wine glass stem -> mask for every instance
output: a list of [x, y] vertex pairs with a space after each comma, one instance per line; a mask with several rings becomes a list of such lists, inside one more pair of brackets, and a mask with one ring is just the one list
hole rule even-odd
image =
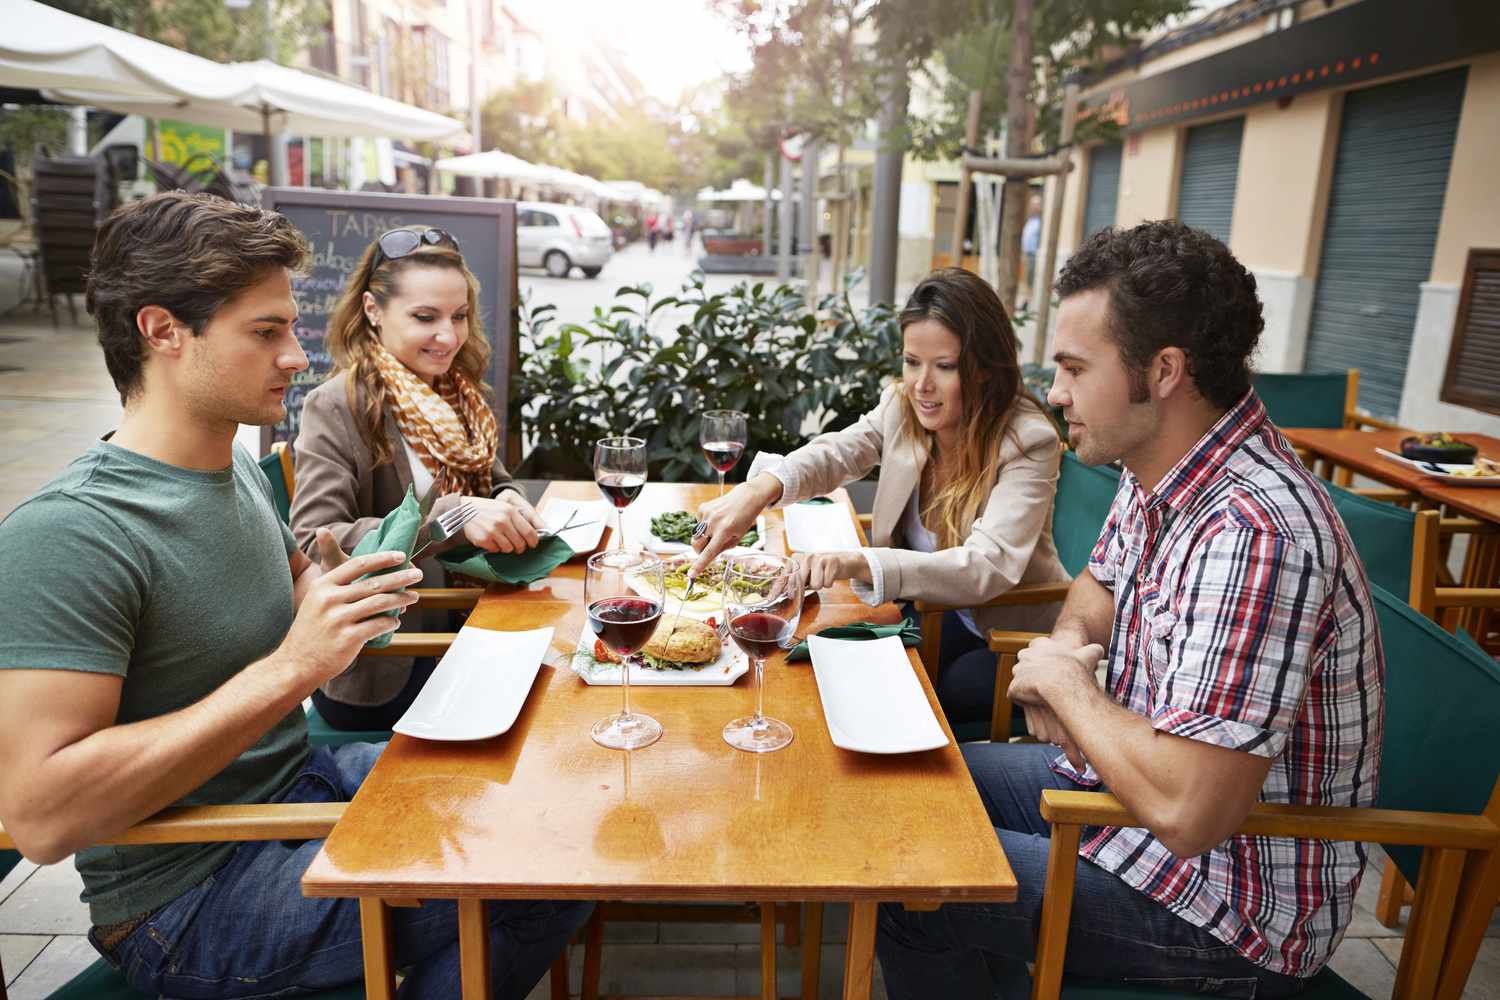
[[725, 474], [722, 470], [718, 472], [719, 485], [720, 489], [719, 495], [721, 499], [724, 496], [725, 490]]
[[622, 657], [621, 667], [622, 707], [621, 723], [631, 721], [630, 692], [630, 680], [631, 656]]
[[754, 728], [762, 728], [765, 719], [763, 711], [765, 686], [765, 657], [755, 658], [756, 702], [755, 712], [751, 723]]
[[623, 528], [623, 508], [617, 508], [617, 529], [619, 537], [619, 550], [625, 551], [625, 538]]

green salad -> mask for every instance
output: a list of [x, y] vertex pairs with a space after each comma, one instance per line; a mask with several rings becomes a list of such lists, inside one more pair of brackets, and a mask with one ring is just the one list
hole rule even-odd
[[[700, 521], [687, 511], [671, 511], [652, 517], [650, 524], [651, 534], [664, 542], [674, 542], [689, 543]], [[758, 529], [752, 528], [740, 539], [739, 546], [746, 547], [754, 545], [759, 539]]]

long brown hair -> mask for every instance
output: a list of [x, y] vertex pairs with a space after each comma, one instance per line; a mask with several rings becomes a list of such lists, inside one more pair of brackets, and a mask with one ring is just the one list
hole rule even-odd
[[[384, 431], [386, 389], [373, 356], [379, 336], [364, 314], [363, 293], [368, 290], [383, 309], [399, 293], [399, 275], [414, 266], [451, 269], [463, 274], [468, 288], [469, 335], [455, 357], [447, 378], [456, 371], [487, 391], [482, 379], [491, 353], [479, 313], [479, 282], [468, 268], [460, 252], [448, 245], [422, 244], [413, 254], [393, 260], [380, 256], [377, 243], [372, 243], [364, 252], [336, 306], [325, 333], [324, 344], [335, 363], [334, 373], [349, 371], [347, 388], [349, 404], [377, 466], [393, 460], [394, 446]], [[429, 228], [422, 224], [401, 227], [419, 232]]]
[[[956, 455], [944, 459], [957, 464], [951, 479], [933, 496], [923, 498], [921, 516], [923, 524], [936, 535], [941, 549], [957, 546], [967, 537], [998, 476], [1004, 435], [1016, 436], [1009, 423], [1019, 406], [1030, 406], [1046, 413], [1024, 389], [1013, 328], [1001, 301], [991, 286], [970, 271], [951, 267], [932, 271], [915, 289], [897, 318], [903, 333], [911, 323], [933, 319], [958, 337], [961, 408], [960, 438], [965, 444]], [[937, 437], [920, 426], [913, 401], [902, 383], [902, 428], [914, 442], [926, 441], [930, 455], [937, 457]]]

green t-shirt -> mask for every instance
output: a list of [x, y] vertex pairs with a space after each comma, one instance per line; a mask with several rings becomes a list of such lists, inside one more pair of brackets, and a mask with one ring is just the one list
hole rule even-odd
[[[271, 652], [286, 635], [295, 614], [288, 558], [295, 542], [275, 513], [267, 481], [251, 456], [236, 445], [231, 468], [209, 472], [177, 468], [101, 441], [0, 523], [0, 579], [6, 581], [0, 608], [0, 668], [48, 668], [111, 674], [124, 678], [116, 723], [126, 724], [176, 711], [204, 699], [240, 670]], [[192, 845], [94, 847], [78, 852], [76, 862], [95, 924], [110, 924], [156, 909], [198, 884], [228, 859], [232, 844]], [[178, 806], [270, 802], [298, 773], [308, 754], [304, 714], [297, 708], [217, 775], [181, 799]]]

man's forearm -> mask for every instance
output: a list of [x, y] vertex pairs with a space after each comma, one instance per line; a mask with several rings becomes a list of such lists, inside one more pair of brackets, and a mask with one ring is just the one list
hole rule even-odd
[[6, 811], [14, 816], [41, 817], [41, 823], [14, 823], [13, 833], [27, 837], [31, 847], [18, 836], [18, 843], [38, 861], [47, 864], [118, 832], [172, 804], [219, 773], [311, 693], [311, 685], [299, 681], [297, 671], [275, 654], [245, 668], [207, 697], [173, 713], [129, 724], [110, 726], [52, 752], [38, 762], [26, 784], [27, 798]]
[[1052, 632], [1054, 638], [1080, 646], [1096, 643], [1108, 648], [1113, 624], [1114, 606], [1112, 593], [1096, 580], [1086, 567], [1080, 572], [1071, 585]]

